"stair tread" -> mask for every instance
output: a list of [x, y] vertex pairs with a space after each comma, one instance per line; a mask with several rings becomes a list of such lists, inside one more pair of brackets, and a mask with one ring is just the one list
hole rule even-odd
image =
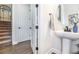
[[0, 24], [0, 26], [5, 27], [11, 27], [11, 25], [4, 25]]
[[0, 44], [11, 42], [11, 40], [2, 40], [4, 41], [0, 41]]
[[0, 23], [0, 26], [11, 26], [11, 24], [4, 24]]
[[12, 30], [10, 29], [0, 29], [1, 30]]
[[0, 22], [1, 26], [3, 25], [7, 26], [11, 26], [11, 24], [1, 23]]
[[0, 41], [9, 40], [11, 40], [11, 38], [7, 38], [3, 39], [0, 39]]
[[0, 40], [3, 39], [11, 38], [11, 36], [2, 36], [1, 38], [0, 36]]
[[10, 41], [0, 44], [0, 49], [2, 49], [9, 46], [10, 45], [12, 45], [12, 43], [13, 42]]
[[0, 33], [10, 32], [9, 33], [13, 31], [10, 30], [0, 30]]
[[0, 21], [1, 24], [11, 24], [11, 21]]
[[7, 32], [11, 33], [11, 31], [0, 31], [0, 33], [4, 33]]
[[11, 26], [7, 26], [9, 27], [5, 26], [6, 27], [0, 26], [0, 28], [11, 28]]
[[13, 31], [11, 29], [9, 30], [3, 29], [5, 30], [0, 29], [0, 32], [5, 31]]
[[9, 30], [0, 30], [1, 31], [11, 31]]
[[9, 36], [12, 34], [6, 34], [4, 35], [0, 35], [0, 37]]
[[1, 41], [0, 44], [0, 49], [4, 48], [12, 44], [11, 40], [4, 40], [6, 41]]
[[0, 33], [0, 37], [2, 35], [11, 35], [11, 32], [3, 32], [5, 33]]
[[3, 34], [10, 34], [10, 32], [3, 32], [5, 33], [0, 33], [0, 35]]
[[10, 29], [11, 31], [11, 27], [0, 27], [0, 31], [2, 29]]

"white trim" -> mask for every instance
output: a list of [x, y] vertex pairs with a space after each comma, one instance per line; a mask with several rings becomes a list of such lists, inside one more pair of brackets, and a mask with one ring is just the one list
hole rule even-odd
[[11, 45], [15, 45], [19, 43], [16, 41], [11, 43], [13, 44]]
[[4, 40], [6, 41], [1, 41], [0, 44], [2, 44], [7, 43], [12, 41], [10, 40]]
[[28, 38], [27, 40], [18, 41], [14, 41], [13, 40], [12, 45], [15, 45], [21, 42], [29, 40]]

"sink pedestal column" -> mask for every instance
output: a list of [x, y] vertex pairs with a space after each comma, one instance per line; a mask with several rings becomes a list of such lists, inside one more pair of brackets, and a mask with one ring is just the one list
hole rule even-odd
[[70, 46], [71, 40], [67, 39], [62, 39], [62, 48], [61, 46], [62, 50], [62, 54], [70, 54]]

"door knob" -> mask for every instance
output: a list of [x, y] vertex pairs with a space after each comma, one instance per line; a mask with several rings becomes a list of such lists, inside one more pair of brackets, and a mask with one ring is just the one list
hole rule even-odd
[[29, 27], [29, 29], [32, 29], [32, 27]]
[[18, 29], [21, 29], [21, 27], [18, 27]]

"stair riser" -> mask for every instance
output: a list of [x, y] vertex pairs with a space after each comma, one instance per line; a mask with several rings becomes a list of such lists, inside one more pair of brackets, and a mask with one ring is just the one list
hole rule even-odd
[[0, 24], [11, 24], [11, 22], [7, 21], [0, 21]]
[[0, 26], [11, 26], [11, 24], [1, 24], [0, 22]]
[[11, 28], [0, 28], [0, 30], [11, 30]]
[[4, 23], [0, 23], [0, 27], [11, 27], [11, 24]]
[[11, 33], [10, 29], [9, 31], [0, 31], [0, 33], [4, 33], [7, 32]]
[[0, 26], [0, 28], [11, 28], [11, 26], [7, 26], [3, 27], [5, 26]]
[[11, 29], [11, 27], [0, 27], [0, 29]]
[[2, 30], [0, 30], [0, 33], [4, 33], [8, 32], [11, 33], [12, 32], [11, 28], [10, 30], [6, 29]]
[[4, 26], [5, 25], [10, 26], [12, 24], [7, 24], [3, 23], [2, 25], [0, 22], [1, 26], [3, 25]]
[[11, 24], [0, 24], [0, 26], [11, 26]]

